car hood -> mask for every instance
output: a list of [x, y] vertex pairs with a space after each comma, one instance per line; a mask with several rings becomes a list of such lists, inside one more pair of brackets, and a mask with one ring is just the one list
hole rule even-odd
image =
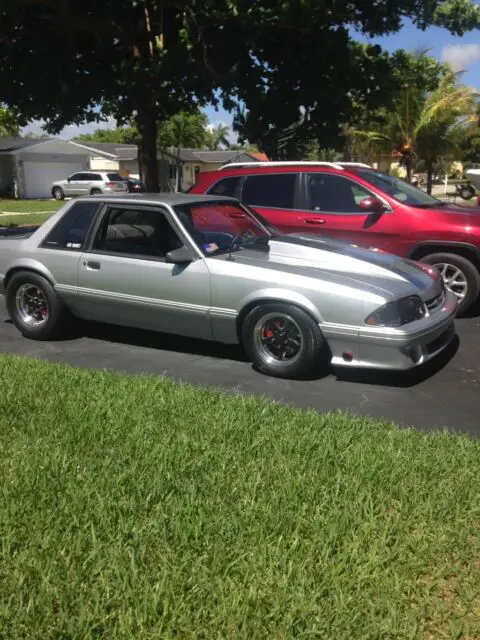
[[291, 234], [273, 237], [266, 245], [244, 249], [233, 254], [236, 263], [256, 265], [309, 277], [328, 277], [329, 274], [367, 285], [371, 288], [395, 298], [418, 293], [425, 301], [436, 296], [442, 291], [441, 279], [433, 271], [433, 276], [412, 261], [375, 249], [369, 249], [326, 237], [312, 234]]

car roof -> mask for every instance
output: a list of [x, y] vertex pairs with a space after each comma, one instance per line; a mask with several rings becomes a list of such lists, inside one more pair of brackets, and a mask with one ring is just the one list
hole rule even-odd
[[130, 204], [133, 202], [137, 204], [165, 205], [170, 206], [190, 204], [198, 204], [212, 202], [223, 202], [238, 203], [237, 199], [231, 197], [196, 194], [149, 193], [126, 193], [119, 195], [86, 196], [74, 199], [75, 201], [86, 200], [112, 202], [120, 204]]

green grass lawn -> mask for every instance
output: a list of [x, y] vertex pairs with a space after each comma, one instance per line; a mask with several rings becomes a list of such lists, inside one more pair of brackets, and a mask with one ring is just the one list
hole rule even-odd
[[10, 213], [27, 213], [50, 212], [55, 212], [65, 203], [52, 200], [26, 200], [4, 199], [0, 199], [0, 214], [5, 212]]
[[47, 220], [54, 212], [48, 213], [37, 213], [17, 215], [0, 215], [0, 225], [8, 225], [13, 224], [18, 225], [22, 225], [41, 224]]
[[121, 639], [194, 638], [286, 639], [291, 638], [351, 639], [478, 638], [480, 574], [480, 442], [446, 433], [428, 435], [361, 418], [304, 412], [252, 397], [230, 396], [151, 377], [129, 377], [103, 372], [92, 372], [4, 355], [0, 359], [1, 392], [0, 413], [0, 637], [9, 639], [92, 638]]

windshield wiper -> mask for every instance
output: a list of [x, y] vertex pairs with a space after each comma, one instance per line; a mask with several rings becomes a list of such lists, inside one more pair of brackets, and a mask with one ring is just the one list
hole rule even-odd
[[432, 204], [414, 204], [410, 205], [416, 208], [426, 209], [442, 207], [446, 206], [447, 203], [443, 201], [438, 201]]

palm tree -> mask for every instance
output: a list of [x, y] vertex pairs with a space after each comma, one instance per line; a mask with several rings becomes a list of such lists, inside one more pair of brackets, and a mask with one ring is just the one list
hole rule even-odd
[[222, 145], [227, 148], [231, 147], [228, 138], [230, 132], [230, 128], [226, 125], [219, 123], [207, 130], [206, 141], [206, 147], [210, 150], [214, 151], [219, 149]]
[[175, 191], [178, 191], [180, 186], [181, 148], [200, 148], [204, 146], [206, 139], [206, 126], [207, 120], [205, 115], [200, 112], [188, 113], [184, 112], [180, 112], [159, 127], [157, 139], [158, 148], [162, 151], [172, 146], [175, 150]]
[[399, 158], [400, 162], [406, 169], [408, 182], [411, 180], [415, 158], [424, 160], [427, 171], [427, 191], [431, 193], [434, 164], [445, 154], [455, 150], [460, 132], [478, 119], [476, 111], [480, 94], [477, 90], [467, 86], [457, 84], [457, 74], [449, 71], [444, 75], [436, 89], [428, 95], [419, 96], [417, 92], [411, 92], [409, 87], [404, 87], [393, 111], [387, 114], [383, 131], [355, 131], [355, 136], [362, 139], [372, 145], [377, 145], [391, 152]]

